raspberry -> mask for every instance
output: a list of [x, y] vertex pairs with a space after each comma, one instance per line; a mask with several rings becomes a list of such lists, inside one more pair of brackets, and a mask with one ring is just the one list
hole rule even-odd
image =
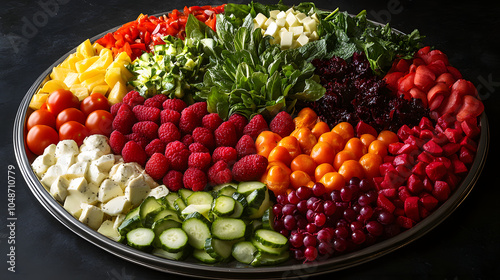
[[295, 126], [292, 118], [290, 114], [285, 111], [282, 111], [276, 115], [270, 123], [269, 127], [272, 132], [276, 133], [282, 137], [284, 137], [288, 136], [292, 133], [295, 128]]
[[167, 173], [163, 178], [162, 183], [171, 191], [177, 191], [182, 188], [184, 187], [183, 184], [183, 174], [180, 172], [175, 170], [171, 170], [167, 172]]
[[245, 127], [243, 133], [243, 134], [248, 135], [253, 139], [255, 140], [262, 131], [269, 130], [269, 128], [266, 121], [265, 120], [262, 115], [258, 114], [256, 114]]
[[135, 91], [129, 91], [123, 98], [123, 103], [127, 104], [131, 107], [133, 107], [137, 105], [141, 105], [143, 104], [145, 100], [143, 96], [141, 96], [139, 92]]
[[144, 150], [146, 147], [150, 140], [151, 139], [149, 139], [138, 133], [132, 133], [125, 135], [126, 140], [129, 141], [133, 141], [140, 145]]
[[243, 135], [239, 140], [235, 148], [237, 152], [238, 158], [239, 159], [247, 155], [253, 154], [257, 153], [256, 147], [254, 142], [251, 136], [247, 135]]
[[197, 117], [196, 113], [192, 110], [188, 110], [189, 106], [181, 112], [181, 116], [179, 122], [179, 128], [183, 133], [187, 134], [191, 134], [195, 128], [201, 126], [201, 121], [202, 119]]
[[209, 149], [204, 146], [200, 143], [198, 143], [194, 142], [188, 146], [191, 153], [198, 153], [196, 152], [204, 153], [204, 152], [208, 153], [210, 152]]
[[211, 162], [211, 158], [210, 153], [206, 153], [200, 152], [202, 153], [191, 153], [191, 154], [188, 159], [188, 168], [192, 167], [193, 168], [197, 168], [204, 171], [208, 170], [210, 166]]
[[212, 131], [213, 133], [219, 126], [219, 125], [223, 123], [223, 121], [217, 113], [212, 113], [205, 115], [202, 119], [202, 126]]
[[183, 183], [185, 188], [190, 189], [194, 191], [200, 191], [204, 190], [207, 184], [207, 177], [205, 173], [199, 169], [195, 168], [188, 168], [184, 173], [183, 179]]
[[237, 158], [237, 153], [235, 149], [231, 147], [218, 147], [213, 151], [212, 158], [214, 163], [221, 160], [225, 162], [230, 166], [231, 166], [236, 162]]
[[152, 97], [145, 100], [143, 105], [146, 106], [151, 107], [155, 107], [159, 109], [162, 109], [162, 105], [164, 101], [168, 99], [169, 98], [165, 95], [161, 94], [157, 94]]
[[173, 123], [168, 122], [163, 124], [158, 128], [158, 133], [160, 141], [161, 140], [166, 144], [170, 143], [171, 142], [176, 141], [181, 139], [181, 134], [178, 129]]
[[168, 99], [164, 101], [162, 105], [163, 109], [168, 109], [176, 111], [180, 113], [187, 105], [186, 104], [183, 100], [174, 98], [175, 99]]
[[110, 108], [110, 113], [111, 113], [113, 117], [115, 117], [118, 111], [122, 104], [125, 104], [122, 102], [117, 103], [113, 104]]
[[144, 166], [146, 162], [147, 158], [147, 156], [144, 150], [139, 144], [134, 141], [128, 141], [124, 146], [121, 153], [124, 161], [127, 162], [136, 162], [142, 166]]
[[181, 142], [184, 144], [188, 147], [190, 147], [188, 146], [195, 142], [193, 136], [190, 134], [186, 134], [182, 137]]
[[244, 181], [248, 181], [259, 180], [266, 170], [267, 169], [268, 161], [266, 157], [256, 154], [251, 154], [253, 155], [248, 155], [242, 158], [235, 163], [232, 169], [233, 176], [235, 180], [240, 182]]
[[137, 105], [132, 108], [132, 110], [135, 116], [138, 121], [150, 121], [158, 123], [160, 119], [160, 109], [154, 107], [150, 107], [142, 105]]
[[112, 123], [112, 128], [119, 131], [123, 134], [129, 134], [131, 131], [133, 125], [135, 124], [136, 120], [135, 115], [127, 104], [122, 104], [117, 112], [117, 113]]
[[187, 107], [188, 110], [192, 110], [200, 120], [206, 115], [208, 114], [207, 107], [207, 103], [205, 102], [197, 102], [191, 105], [192, 106]]
[[109, 144], [115, 154], [121, 154], [121, 152], [124, 146], [127, 141], [125, 137], [122, 133], [117, 130], [116, 130], [112, 132], [109, 139]]
[[198, 127], [194, 129], [192, 134], [194, 141], [195, 142], [203, 144], [204, 146], [210, 150], [213, 150], [215, 147], [215, 141], [212, 133], [209, 129], [202, 127]]
[[216, 145], [217, 147], [222, 146], [233, 147], [236, 145], [237, 141], [236, 129], [233, 123], [228, 121], [222, 123], [215, 131], [214, 133]]
[[164, 109], [166, 110], [162, 110], [160, 114], [160, 121], [162, 124], [168, 122], [174, 123], [176, 126], [179, 125], [179, 122], [181, 115], [179, 112], [169, 109]]
[[208, 179], [210, 184], [213, 185], [217, 185], [221, 184], [230, 183], [232, 180], [232, 174], [226, 162], [221, 160], [222, 161], [218, 161], [208, 169]]
[[150, 157], [155, 153], [164, 153], [165, 151], [166, 144], [164, 143], [159, 139], [154, 139], [145, 147], [145, 151], [148, 156]]
[[140, 135], [150, 140], [158, 138], [158, 131], [159, 127], [158, 126], [155, 122], [151, 121], [142, 121], [135, 123], [132, 128], [132, 132]]
[[188, 163], [188, 158], [190, 154], [189, 150], [187, 148], [182, 142], [178, 141], [174, 141], [167, 144], [165, 150], [165, 155], [169, 160], [171, 168], [172, 169], [179, 171], [183, 171], [187, 169]]
[[243, 134], [244, 127], [248, 124], [248, 122], [247, 118], [239, 114], [234, 114], [230, 116], [231, 117], [227, 120], [233, 123], [235, 125], [236, 131], [238, 138], [240, 138]]
[[169, 163], [167, 158], [161, 153], [154, 153], [149, 159], [146, 164], [145, 167], [145, 171], [155, 180], [160, 180], [164, 177], [167, 172], [169, 168]]

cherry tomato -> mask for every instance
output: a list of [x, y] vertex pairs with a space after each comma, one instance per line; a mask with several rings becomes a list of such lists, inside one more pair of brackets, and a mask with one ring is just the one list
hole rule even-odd
[[29, 116], [29, 117], [27, 121], [27, 129], [30, 130], [33, 126], [38, 125], [46, 125], [50, 127], [55, 128], [56, 126], [56, 118], [52, 113], [47, 110], [40, 109], [35, 111]]
[[112, 126], [113, 118], [112, 114], [108, 111], [104, 110], [97, 110], [90, 113], [85, 121], [85, 125], [89, 131], [90, 135], [95, 134], [101, 134], [109, 137], [112, 131]]
[[82, 124], [78, 122], [74, 121], [69, 121], [65, 123], [59, 128], [59, 140], [64, 140], [71, 139], [75, 141], [79, 146], [83, 143], [83, 141], [89, 134], [89, 130]]
[[67, 108], [62, 111], [57, 115], [56, 122], [56, 129], [59, 130], [60, 126], [65, 123], [69, 121], [76, 121], [82, 124], [85, 124], [85, 120], [86, 120], [84, 113], [79, 110], [75, 108]]
[[59, 140], [59, 136], [55, 129], [46, 125], [42, 125], [38, 124], [40, 125], [35, 125], [28, 131], [26, 139], [27, 145], [30, 151], [37, 155], [43, 154], [45, 148], [51, 144], [57, 144]]
[[110, 110], [110, 106], [106, 97], [100, 93], [94, 93], [82, 100], [82, 101], [80, 105], [80, 110], [87, 116], [92, 112], [98, 110], [104, 110], [108, 111]]
[[67, 108], [79, 108], [80, 106], [78, 98], [69, 90], [60, 89], [52, 92], [49, 96], [47, 100], [47, 107], [49, 111], [56, 115], [62, 111]]

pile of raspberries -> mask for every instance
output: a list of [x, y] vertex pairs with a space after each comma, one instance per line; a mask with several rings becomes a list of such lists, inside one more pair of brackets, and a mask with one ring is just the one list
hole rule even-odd
[[[262, 115], [255, 115], [249, 122], [243, 115], [233, 114], [227, 121], [223, 121], [217, 113], [208, 113], [206, 102], [198, 102], [189, 106], [181, 99], [169, 99], [162, 94], [146, 99], [134, 90], [124, 96], [123, 101], [112, 106], [111, 111], [114, 117], [112, 125], [113, 129], [109, 141], [114, 153], [121, 154], [125, 162], [138, 162], [152, 178], [163, 184], [171, 191], [187, 188], [197, 192], [211, 186], [232, 182], [259, 180], [266, 171], [268, 163], [267, 158], [257, 154], [255, 140], [262, 131], [270, 129]], [[270, 123], [280, 134], [287, 135], [293, 131], [293, 120], [289, 114], [282, 112]]]

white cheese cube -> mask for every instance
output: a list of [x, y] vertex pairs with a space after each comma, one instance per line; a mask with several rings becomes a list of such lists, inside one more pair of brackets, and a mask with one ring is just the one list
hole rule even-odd
[[277, 14], [276, 15], [276, 19], [285, 18], [286, 18], [287, 14], [283, 11], [281, 11]]
[[122, 223], [126, 216], [126, 214], [119, 214], [115, 216], [112, 221], [113, 221], [113, 228], [117, 230], [118, 228]]
[[101, 206], [102, 211], [106, 214], [112, 216], [116, 216], [120, 214], [124, 214], [132, 208], [132, 204], [131, 203], [125, 196], [120, 196], [112, 199], [106, 203]]
[[87, 183], [86, 179], [84, 177], [80, 177], [71, 180], [67, 189], [69, 196], [74, 196], [79, 198], [82, 203], [84, 202], [90, 204], [94, 204], [98, 201], [97, 196], [99, 189], [96, 185], [91, 183]]
[[168, 188], [164, 185], [160, 185], [154, 188], [150, 191], [149, 196], [152, 196], [156, 198], [154, 199], [158, 199], [167, 195], [169, 192]]
[[71, 178], [72, 177], [76, 178], [79, 177], [84, 177], [86, 174], [89, 166], [89, 162], [84, 161], [82, 162], [77, 162], [70, 166], [66, 172], [67, 177]]
[[107, 172], [101, 172], [98, 167], [94, 164], [90, 164], [90, 165], [85, 176], [88, 181], [94, 184], [99, 185], [103, 182], [102, 181], [106, 179], [109, 175]]
[[317, 22], [313, 19], [309, 17], [306, 17], [303, 21], [302, 23], [304, 27], [304, 30], [312, 33], [313, 32], [317, 30]]
[[286, 23], [286, 18], [280, 18], [275, 20], [276, 24], [279, 28], [285, 27]]
[[313, 31], [309, 37], [310, 41], [317, 40], [319, 39], [319, 36], [316, 31]]
[[114, 223], [112, 220], [105, 220], [96, 231], [107, 237], [113, 240], [118, 242], [121, 238], [121, 236], [117, 229], [113, 227]]
[[89, 204], [83, 203], [81, 204], [82, 212], [79, 218], [80, 222], [81, 222], [87, 225], [91, 228], [95, 230], [96, 230], [101, 226], [104, 215], [103, 211], [99, 208]]
[[147, 183], [143, 175], [139, 175], [141, 176], [136, 177], [129, 181], [124, 193], [125, 197], [130, 201], [133, 207], [138, 206], [148, 195], [151, 189], [149, 185]]
[[309, 37], [304, 34], [301, 34], [297, 39], [297, 44], [298, 42], [299, 46], [303, 46], [309, 42]]
[[282, 11], [278, 10], [272, 10], [268, 13], [270, 13], [270, 18], [277, 19], [277, 15]]
[[267, 29], [264, 34], [264, 35], [268, 35], [274, 37], [276, 36], [276, 32], [278, 29], [278, 28], [275, 22], [272, 22], [267, 28]]
[[290, 27], [297, 26], [300, 24], [297, 19], [293, 13], [288, 13], [286, 17], [286, 26]]
[[68, 195], [65, 200], [64, 203], [63, 207], [72, 215], [78, 219], [82, 211], [81, 204], [82, 203], [79, 197], [77, 196]]
[[270, 24], [275, 22], [275, 20], [271, 18], [267, 19], [266, 21], [262, 26], [262, 28], [268, 28], [268, 27]]
[[138, 169], [135, 163], [121, 163], [119, 164], [115, 164], [111, 169], [109, 174], [109, 178], [118, 183], [123, 187], [124, 189], [127, 184], [129, 180], [140, 175], [141, 173]]
[[285, 31], [281, 33], [281, 40], [280, 44], [282, 49], [287, 49], [292, 47], [293, 39], [293, 33], [288, 31]]
[[59, 176], [63, 175], [64, 173], [60, 166], [58, 165], [52, 165], [54, 166], [50, 166], [45, 173], [40, 181], [45, 188], [49, 189], [52, 184], [56, 179]]
[[80, 152], [79, 151], [77, 143], [73, 140], [62, 140], [61, 142], [60, 140], [56, 146], [55, 154], [56, 158], [59, 158], [63, 156], [72, 156], [76, 155]]
[[304, 30], [303, 26], [293, 26], [295, 27], [291, 27], [290, 26], [289, 31], [293, 33], [294, 37], [294, 38], [298, 38], [302, 33], [303, 35]]
[[312, 20], [313, 18], [318, 24], [320, 21], [317, 14], [315, 13], [311, 16]]
[[114, 198], [118, 196], [123, 196], [124, 194], [122, 189], [119, 184], [109, 179], [105, 179], [102, 183], [99, 188], [98, 199], [101, 202], [105, 203]]
[[299, 12], [295, 15], [296, 17], [300, 24], [301, 22], [302, 24], [303, 19], [307, 17], [307, 15], [301, 12]]
[[76, 155], [65, 154], [59, 157], [58, 157], [55, 165], [57, 165], [61, 168], [62, 172], [66, 173], [69, 167], [75, 163], [76, 161]]
[[108, 173], [115, 163], [115, 156], [112, 154], [105, 154], [107, 155], [103, 155], [97, 159], [93, 161], [92, 160], [92, 164], [96, 165], [101, 172], [105, 172]]
[[65, 201], [67, 194], [68, 194], [67, 189], [69, 185], [69, 181], [66, 177], [62, 176], [58, 176], [56, 180], [54, 181], [50, 187], [50, 192], [53, 197], [61, 203]]
[[99, 151], [101, 152], [99, 156], [103, 156], [102, 155], [111, 153], [111, 149], [107, 141], [107, 137], [103, 135], [98, 134], [94, 134], [94, 135], [89, 136], [84, 140], [82, 145], [80, 148], [80, 152], [95, 151]]
[[52, 155], [48, 154], [44, 154], [39, 156], [33, 161], [32, 166], [33, 169], [38, 178], [41, 178], [43, 175], [48, 169], [48, 168], [56, 163], [56, 158]]
[[268, 19], [264, 14], [260, 13], [254, 18], [254, 22], [256, 26], [256, 27], [261, 28]]

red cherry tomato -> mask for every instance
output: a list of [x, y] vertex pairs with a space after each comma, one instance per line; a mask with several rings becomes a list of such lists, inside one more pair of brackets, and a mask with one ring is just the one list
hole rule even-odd
[[47, 100], [47, 107], [49, 111], [56, 115], [62, 111], [67, 108], [79, 108], [80, 103], [77, 97], [69, 90], [60, 89], [50, 93], [50, 94]]
[[112, 126], [113, 118], [112, 114], [108, 111], [104, 110], [96, 110], [89, 114], [85, 123], [85, 126], [88, 128], [90, 135], [95, 134], [101, 134], [109, 137], [112, 131]]
[[57, 115], [56, 122], [56, 129], [60, 130], [59, 129], [61, 125], [69, 121], [76, 121], [82, 124], [85, 124], [85, 120], [86, 120], [85, 116], [83, 112], [75, 108], [67, 108], [62, 111]]
[[89, 134], [89, 132], [87, 128], [82, 124], [78, 122], [74, 121], [69, 121], [63, 124], [62, 124], [60, 128], [59, 129], [59, 140], [64, 140], [71, 139], [75, 141], [79, 146], [83, 143], [83, 141]]
[[43, 154], [45, 148], [51, 144], [58, 144], [59, 138], [57, 131], [53, 128], [49, 126], [45, 125], [39, 125], [35, 125], [28, 131], [26, 139], [27, 145], [30, 151], [37, 155]]
[[52, 113], [47, 110], [40, 109], [35, 111], [29, 116], [29, 117], [27, 121], [27, 129], [30, 130], [33, 126], [38, 125], [46, 125], [52, 127], [52, 128], [56, 128], [56, 118]]
[[104, 110], [108, 111], [110, 110], [110, 106], [106, 97], [100, 93], [94, 93], [82, 100], [82, 101], [80, 105], [80, 110], [87, 116], [92, 112], [98, 110]]

